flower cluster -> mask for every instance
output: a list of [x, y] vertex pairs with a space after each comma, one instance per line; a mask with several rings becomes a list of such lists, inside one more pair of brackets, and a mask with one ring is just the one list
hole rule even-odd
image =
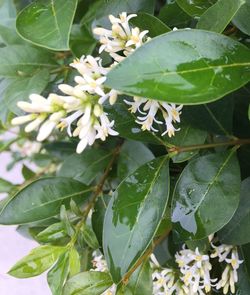
[[[120, 62], [135, 50], [150, 39], [147, 35], [148, 31], [141, 31], [136, 27], [130, 27], [129, 20], [137, 15], [133, 14], [128, 16], [126, 12], [122, 12], [118, 18], [111, 15], [109, 17], [112, 26], [112, 30], [108, 30], [103, 28], [95, 28], [94, 33], [99, 36], [101, 45], [100, 52], [104, 51], [108, 52], [115, 62], [108, 67], [103, 67], [101, 58], [88, 55], [76, 60], [70, 65], [80, 73], [75, 78], [75, 86], [64, 84], [57, 86], [63, 95], [52, 93], [46, 98], [36, 94], [30, 95], [30, 102], [22, 101], [18, 102], [18, 108], [29, 114], [12, 119], [12, 125], [19, 125], [27, 123], [25, 130], [27, 133], [38, 129], [37, 141], [42, 141], [49, 137], [52, 132], [55, 128], [63, 129], [67, 127], [68, 135], [70, 136], [79, 137], [79, 143], [77, 147], [77, 153], [81, 153], [87, 146], [92, 146], [96, 139], [105, 141], [108, 135], [115, 136], [119, 133], [113, 130], [114, 122], [109, 120], [108, 115], [103, 109], [103, 105], [107, 100], [112, 106], [116, 101], [119, 93], [113, 89], [107, 89], [104, 85], [107, 74], [113, 66]], [[132, 101], [124, 100], [130, 107], [131, 112], [139, 112], [142, 116], [139, 115], [136, 122], [141, 125], [143, 130], [158, 132], [154, 124], [162, 124], [164, 123], [156, 118], [158, 113], [165, 123], [166, 129], [161, 135], [173, 136], [178, 129], [174, 127], [173, 123], [180, 122], [180, 117], [182, 106], [178, 106], [146, 98], [134, 97]]]
[[[188, 249], [184, 246], [182, 250], [176, 253], [175, 257], [175, 261], [178, 265], [178, 269], [164, 268], [162, 269], [159, 264], [154, 255], [151, 256], [152, 266], [155, 270], [153, 274], [153, 294], [158, 295], [168, 294], [189, 295], [201, 295], [208, 294], [214, 286], [217, 290], [223, 289], [223, 294], [228, 294], [229, 288], [233, 295], [235, 292], [235, 284], [238, 280], [238, 276], [237, 271], [240, 265], [243, 261], [239, 259], [237, 248], [229, 245], [222, 245], [216, 246], [211, 243], [213, 250], [210, 256], [207, 254], [201, 254], [197, 247], [195, 251]], [[218, 258], [218, 263], [227, 263], [219, 282], [217, 278], [211, 279], [210, 275], [212, 268], [210, 261], [210, 258]]]

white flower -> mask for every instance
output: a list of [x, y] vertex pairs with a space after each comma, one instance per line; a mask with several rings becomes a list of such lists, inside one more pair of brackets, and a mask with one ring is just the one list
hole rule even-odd
[[113, 136], [117, 136], [119, 133], [113, 130], [112, 128], [114, 125], [114, 121], [112, 121], [110, 122], [108, 118], [106, 113], [103, 113], [100, 117], [100, 122], [97, 122], [94, 126], [97, 132], [96, 138], [100, 138], [103, 141], [105, 141], [108, 136], [109, 135]]
[[97, 252], [99, 251], [94, 251], [92, 255], [93, 255], [93, 258], [92, 263], [94, 268], [93, 270], [95, 271], [104, 272], [108, 271], [107, 264], [105, 260], [103, 255], [99, 253]]

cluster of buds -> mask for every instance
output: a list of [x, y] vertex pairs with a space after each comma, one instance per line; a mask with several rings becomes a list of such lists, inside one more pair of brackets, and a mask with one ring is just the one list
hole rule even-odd
[[[150, 39], [147, 35], [148, 31], [141, 32], [139, 28], [130, 26], [129, 20], [137, 15], [133, 14], [127, 16], [127, 12], [123, 12], [117, 18], [110, 14], [109, 18], [112, 26], [112, 30], [108, 30], [100, 27], [94, 29], [94, 33], [100, 37], [101, 46], [100, 52], [104, 51], [108, 52], [115, 62], [108, 67], [103, 67], [100, 57], [87, 56], [83, 56], [80, 60], [76, 60], [70, 65], [80, 73], [75, 78], [76, 85], [72, 86], [64, 84], [58, 86], [63, 95], [59, 95], [55, 93], [51, 93], [47, 99], [39, 95], [35, 94], [30, 95], [30, 102], [22, 101], [18, 102], [18, 107], [29, 114], [12, 119], [12, 125], [19, 125], [28, 123], [24, 131], [29, 132], [34, 130], [38, 130], [37, 141], [42, 141], [49, 137], [52, 132], [55, 128], [63, 129], [67, 127], [68, 135], [70, 136], [79, 137], [79, 143], [77, 147], [77, 153], [81, 153], [87, 146], [91, 146], [97, 139], [106, 140], [108, 135], [115, 136], [119, 133], [113, 130], [114, 122], [109, 120], [108, 115], [103, 109], [103, 105], [107, 100], [112, 106], [116, 101], [119, 93], [113, 89], [107, 89], [104, 85], [107, 74], [113, 66], [120, 62], [138, 48]], [[178, 129], [174, 127], [173, 123], [179, 123], [182, 106], [178, 106], [146, 98], [134, 97], [132, 101], [124, 100], [130, 107], [131, 112], [139, 112], [143, 116], [138, 116], [136, 122], [142, 125], [142, 130], [158, 132], [153, 123], [162, 124], [164, 123], [156, 118], [158, 113], [165, 122], [166, 128], [162, 135], [168, 134], [169, 137], [173, 136]], [[74, 130], [72, 130], [74, 124]]]

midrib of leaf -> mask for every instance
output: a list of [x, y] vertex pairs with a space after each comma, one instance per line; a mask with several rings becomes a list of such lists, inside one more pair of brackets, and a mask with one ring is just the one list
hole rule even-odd
[[[87, 285], [85, 285], [82, 289], [81, 287], [72, 293], [70, 294], [73, 295], [79, 295], [84, 293], [80, 293], [78, 292], [87, 291], [92, 291], [93, 289], [94, 287], [94, 289], [98, 287], [101, 287], [107, 285], [106, 281], [98, 281], [100, 282], [96, 282], [95, 284], [90, 283]], [[110, 280], [110, 287], [112, 283]]]
[[[142, 212], [146, 201], [149, 196], [153, 186], [155, 184], [156, 180], [157, 177], [161, 169], [164, 164], [168, 159], [167, 155], [166, 157], [163, 158], [162, 162], [159, 166], [155, 174], [150, 186], [149, 187], [145, 195], [145, 197], [142, 203], [141, 208], [138, 214], [136, 219], [138, 220], [140, 218], [141, 212]], [[125, 248], [126, 250], [123, 255], [121, 261], [125, 260], [124, 259], [125, 254], [127, 254], [127, 251], [128, 247], [127, 247], [131, 241], [132, 235], [137, 227], [137, 222], [130, 233], [130, 236]], [[151, 241], [149, 241], [149, 242], [146, 246], [144, 250], [141, 254], [143, 254], [149, 245]], [[156, 233], [157, 229], [157, 227], [155, 231]], [[137, 262], [135, 261], [133, 265]], [[139, 259], [138, 257], [137, 260]]]
[[225, 128], [223, 126], [217, 119], [215, 116], [206, 104], [203, 105], [206, 110], [211, 117], [221, 130], [225, 135], [229, 136], [229, 134]]

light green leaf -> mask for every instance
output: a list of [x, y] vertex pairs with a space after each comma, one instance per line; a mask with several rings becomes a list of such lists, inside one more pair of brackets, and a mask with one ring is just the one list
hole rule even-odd
[[98, 173], [102, 173], [102, 172], [107, 166], [112, 156], [112, 153], [102, 149], [92, 149], [86, 150], [83, 154], [77, 155], [79, 154], [74, 154], [70, 156], [64, 161], [60, 170], [58, 174], [59, 176], [73, 178], [84, 183], [88, 185], [97, 177]]
[[58, 222], [51, 225], [39, 233], [36, 237], [37, 240], [42, 243], [51, 243], [55, 242], [59, 240], [67, 237], [67, 232], [66, 232], [64, 224], [62, 222]]
[[250, 16], [250, 0], [246, 0], [246, 2], [240, 9], [236, 15], [233, 20], [233, 24], [238, 28], [244, 33], [248, 35], [250, 35], [250, 20], [249, 22]]
[[201, 29], [222, 33], [226, 27], [230, 22], [241, 7], [244, 3], [245, 5], [245, 0], [219, 0], [219, 1], [214, 4], [214, 5], [207, 9], [205, 13], [201, 15], [201, 17], [198, 22], [197, 27], [199, 29]]
[[128, 176], [129, 174], [133, 172], [142, 165], [149, 161], [154, 159], [154, 155], [153, 154], [143, 143], [135, 141], [129, 140], [127, 140], [123, 145], [120, 152], [118, 160], [118, 168], [117, 166], [118, 172], [118, 176], [121, 180]]
[[107, 76], [106, 85], [127, 94], [156, 99], [181, 104], [199, 104], [214, 101], [239, 88], [245, 84], [250, 80], [250, 62], [249, 60], [250, 50], [239, 42], [225, 36], [215, 33], [206, 31], [189, 29], [191, 30], [179, 30], [162, 35], [155, 38], [145, 44], [111, 70]]
[[63, 295], [99, 295], [101, 294], [112, 285], [112, 281], [109, 274], [104, 272], [88, 271], [90, 272], [84, 272], [77, 275], [68, 280], [65, 286], [63, 291]]
[[51, 246], [45, 245], [47, 246], [41, 246], [34, 249], [26, 256], [14, 265], [8, 273], [12, 276], [16, 277], [17, 278], [27, 278], [39, 275], [51, 267], [56, 261], [61, 254], [66, 251], [66, 248], [62, 247]]
[[158, 18], [153, 16], [153, 15], [146, 13], [141, 13], [141, 12], [137, 14], [137, 17], [131, 19], [130, 22], [133, 26], [137, 27], [142, 31], [147, 30], [149, 31], [147, 35], [151, 37], [155, 37], [157, 36], [168, 32], [172, 30]]
[[99, 244], [96, 236], [92, 228], [86, 224], [82, 227], [81, 231], [83, 239], [87, 244], [90, 248], [94, 249], [94, 250], [99, 248]]
[[77, 0], [37, 0], [23, 9], [19, 14], [16, 21], [17, 30], [21, 37], [26, 40], [36, 45], [50, 49], [55, 50], [69, 50], [69, 39], [71, 28], [77, 5]]
[[48, 271], [47, 278], [48, 284], [51, 290], [53, 295], [61, 295], [62, 293], [63, 287], [65, 283], [69, 273], [69, 253], [67, 252], [60, 256], [57, 262], [49, 272]]
[[4, 207], [0, 215], [0, 224], [23, 224], [42, 220], [54, 216], [60, 212], [60, 206], [63, 205], [69, 206], [70, 198], [76, 199], [80, 202], [83, 202], [87, 197], [91, 190], [83, 184], [75, 180], [62, 177], [52, 177], [48, 178], [44, 178], [36, 181], [30, 184], [17, 193]]
[[114, 193], [109, 205], [105, 216], [103, 234], [103, 247], [106, 260], [114, 282], [119, 283], [124, 276], [135, 264], [150, 244], [156, 233], [162, 218], [167, 204], [169, 193], [169, 182], [168, 157], [161, 157], [153, 160], [140, 167], [126, 178], [118, 187]]
[[2, 178], [0, 178], [0, 193], [7, 193], [11, 191], [14, 187], [14, 185], [8, 181]]
[[237, 208], [239, 202], [240, 188], [240, 171], [238, 162], [234, 150], [212, 154], [200, 157], [190, 162], [184, 169], [176, 185], [173, 196], [172, 207], [172, 220], [174, 230], [182, 240], [195, 239], [201, 239], [221, 229], [232, 217]]
[[233, 217], [227, 225], [220, 230], [218, 234], [221, 241], [226, 244], [235, 245], [240, 245], [250, 243], [250, 238], [249, 234], [250, 228], [250, 178], [246, 178], [242, 183], [241, 192], [241, 197], [239, 205]]
[[194, 17], [198, 17], [204, 13], [208, 8], [214, 4], [217, 0], [176, 0], [177, 4], [188, 14]]
[[71, 248], [71, 250], [69, 252], [69, 271], [70, 277], [71, 277], [79, 273], [81, 269], [80, 261], [80, 257], [76, 249], [75, 248]]

